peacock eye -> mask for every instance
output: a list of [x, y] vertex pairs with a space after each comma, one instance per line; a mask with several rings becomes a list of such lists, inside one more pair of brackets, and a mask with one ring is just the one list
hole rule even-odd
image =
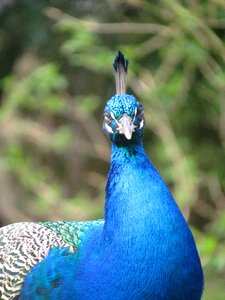
[[144, 115], [144, 111], [142, 110], [137, 110], [136, 117], [136, 118], [141, 119], [143, 119]]
[[112, 118], [111, 118], [110, 114], [104, 114], [104, 119], [107, 124], [110, 124], [112, 122]]
[[144, 112], [142, 110], [139, 114], [138, 113], [136, 117], [140, 119], [143, 119], [144, 116]]
[[145, 123], [144, 116], [144, 112], [142, 106], [142, 104], [138, 102], [135, 110], [134, 124], [140, 129], [144, 127]]
[[142, 119], [144, 114], [142, 104], [138, 102], [137, 104], [136, 111], [136, 117]]

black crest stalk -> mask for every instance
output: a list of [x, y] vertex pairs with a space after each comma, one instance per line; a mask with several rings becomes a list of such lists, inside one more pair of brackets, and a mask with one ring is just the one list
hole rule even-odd
[[116, 94], [120, 95], [125, 94], [126, 94], [126, 80], [128, 68], [128, 60], [124, 57], [123, 53], [119, 50], [113, 64], [113, 66], [115, 70], [115, 74], [116, 90]]

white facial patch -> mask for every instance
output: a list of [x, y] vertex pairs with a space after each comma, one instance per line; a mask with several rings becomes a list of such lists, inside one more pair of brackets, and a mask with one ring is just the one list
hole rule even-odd
[[139, 129], [140, 128], [141, 129], [144, 125], [144, 118], [140, 123]]
[[115, 117], [115, 116], [111, 111], [110, 114], [113, 120], [115, 120], [116, 123], [119, 124]]
[[110, 133], [113, 133], [113, 131], [111, 127], [105, 122], [105, 126], [106, 130]]

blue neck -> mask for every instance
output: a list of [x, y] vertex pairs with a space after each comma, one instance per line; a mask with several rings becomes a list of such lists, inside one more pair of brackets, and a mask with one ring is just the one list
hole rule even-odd
[[140, 235], [140, 227], [143, 230], [149, 230], [149, 225], [153, 226], [152, 222], [156, 219], [166, 216], [167, 221], [171, 223], [170, 216], [173, 217], [171, 213], [167, 214], [168, 210], [172, 208], [172, 211], [178, 211], [177, 206], [160, 176], [147, 156], [143, 148], [142, 143], [126, 147], [118, 147], [113, 144], [112, 148], [111, 163], [106, 190], [105, 219], [104, 235], [119, 234], [120, 238], [123, 231], [128, 234], [129, 229], [134, 237], [134, 229], [137, 228], [137, 234]]
[[[147, 219], [148, 215], [150, 212], [148, 208], [149, 204], [149, 200], [145, 195], [141, 195], [143, 191], [143, 184], [154, 169], [145, 153], [141, 143], [139, 144], [126, 147], [118, 147], [112, 143], [111, 164], [106, 187], [105, 219], [105, 224], [103, 234], [103, 236], [109, 238], [109, 236], [116, 234], [118, 234], [121, 239], [121, 234], [126, 233], [131, 229], [134, 234], [133, 229], [135, 222], [141, 219]], [[138, 223], [143, 225], [143, 221]], [[148, 168], [151, 166], [152, 170]]]

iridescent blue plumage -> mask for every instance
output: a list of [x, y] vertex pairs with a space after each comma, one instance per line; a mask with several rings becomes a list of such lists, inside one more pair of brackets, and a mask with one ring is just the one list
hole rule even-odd
[[89, 231], [75, 255], [63, 250], [53, 249], [45, 260], [33, 268], [27, 277], [20, 296], [21, 300], [37, 299], [112, 300], [119, 299], [188, 300], [200, 300], [203, 288], [203, 273], [195, 243], [190, 230], [171, 194], [161, 177], [147, 156], [143, 148], [141, 139], [144, 127], [143, 113], [141, 104], [131, 95], [124, 94], [113, 96], [107, 103], [104, 112], [104, 118], [103, 129], [112, 142], [111, 164], [106, 187], [105, 222]]
[[136, 99], [133, 95], [129, 95], [125, 94], [126, 95], [116, 95], [112, 97], [108, 101], [106, 106], [104, 110], [104, 112], [113, 113], [116, 118], [119, 119], [121, 118], [124, 113], [125, 113], [133, 118], [135, 114], [135, 109], [137, 106], [140, 106], [140, 104], [138, 105], [138, 103]]

